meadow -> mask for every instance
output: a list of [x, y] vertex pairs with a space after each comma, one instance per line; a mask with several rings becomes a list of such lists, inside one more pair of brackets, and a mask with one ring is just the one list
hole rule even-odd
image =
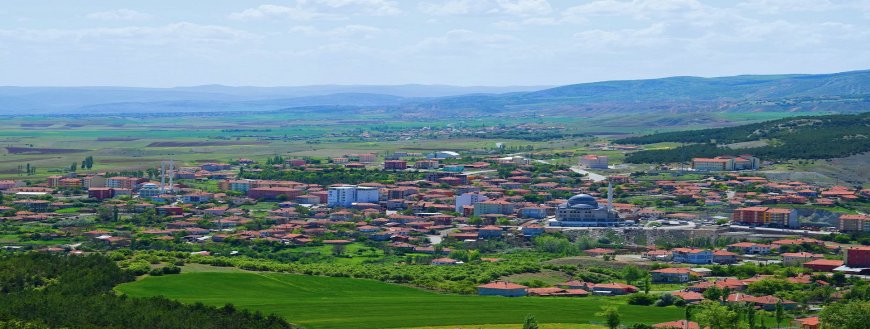
[[435, 293], [411, 287], [359, 279], [326, 277], [260, 272], [240, 272], [194, 272], [168, 276], [148, 277], [116, 287], [118, 292], [135, 297], [162, 296], [188, 303], [201, 302], [208, 305], [220, 306], [232, 302], [236, 307], [280, 315], [293, 323], [316, 329], [345, 328], [408, 328], [444, 326], [473, 328], [480, 324], [490, 328], [509, 328], [521, 324], [526, 314], [533, 314], [540, 323], [553, 325], [545, 328], [594, 328], [594, 326], [579, 326], [575, 324], [600, 324], [602, 320], [594, 315], [604, 305], [618, 306], [623, 323], [655, 323], [681, 319], [683, 312], [682, 308], [627, 305], [622, 297], [551, 298], [533, 297], [512, 298], [485, 296], [465, 296]]

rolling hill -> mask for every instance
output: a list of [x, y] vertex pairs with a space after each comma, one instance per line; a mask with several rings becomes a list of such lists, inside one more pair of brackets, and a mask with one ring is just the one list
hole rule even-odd
[[709, 78], [693, 77], [675, 77], [656, 79], [611, 81], [577, 84], [545, 89], [541, 87], [463, 87], [412, 85], [388, 86], [233, 87], [209, 86], [170, 88], [79, 87], [0, 87], [0, 112], [7, 114], [152, 113], [292, 110], [296, 108], [324, 106], [350, 106], [362, 111], [376, 109], [399, 115], [424, 116], [552, 114], [567, 115], [588, 115], [604, 113], [688, 113], [777, 111], [800, 112], [857, 112], [870, 108], [870, 70], [827, 74], [805, 75], [751, 75]]
[[767, 160], [814, 159], [825, 159], [845, 157], [870, 151], [870, 111], [859, 114], [796, 117], [731, 127], [710, 129], [681, 131], [626, 138], [614, 141], [623, 144], [649, 144], [667, 142], [690, 143], [677, 148], [639, 151], [627, 155], [625, 161], [635, 163], [664, 163], [685, 161], [692, 157], [711, 157], [721, 155], [753, 154]]

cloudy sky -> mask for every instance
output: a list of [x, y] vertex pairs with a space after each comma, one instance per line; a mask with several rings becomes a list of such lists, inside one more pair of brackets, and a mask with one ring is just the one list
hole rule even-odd
[[592, 1], [526, 0], [281, 0], [268, 1], [218, 0], [185, 1], [171, 0], [4, 0], [0, 10], [0, 85], [71, 85], [176, 86], [211, 84], [273, 86], [286, 85], [341, 84], [553, 85], [604, 80], [647, 78], [681, 75], [709, 76], [779, 73], [817, 73], [870, 69], [870, 1], [796, 0], [736, 0], [714, 1], [674, 0], [596, 0]]

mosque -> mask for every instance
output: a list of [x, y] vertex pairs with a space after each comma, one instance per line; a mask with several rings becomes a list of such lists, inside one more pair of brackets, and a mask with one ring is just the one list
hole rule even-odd
[[573, 227], [598, 227], [619, 226], [625, 223], [622, 219], [621, 221], [618, 213], [612, 209], [612, 185], [608, 187], [608, 204], [604, 206], [599, 205], [595, 198], [587, 194], [578, 194], [568, 199], [566, 203], [559, 205], [556, 210], [556, 216], [555, 221], [550, 221], [550, 226]]

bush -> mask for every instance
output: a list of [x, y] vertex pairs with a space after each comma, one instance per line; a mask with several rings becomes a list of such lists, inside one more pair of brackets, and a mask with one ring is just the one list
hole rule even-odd
[[675, 297], [669, 293], [665, 293], [660, 296], [658, 301], [655, 302], [655, 306], [663, 307], [673, 305], [675, 302]]
[[181, 273], [181, 268], [175, 265], [169, 265], [162, 268], [162, 270], [163, 274], [177, 274]]
[[163, 269], [156, 268], [149, 271], [148, 274], [152, 276], [161, 276], [164, 274]]
[[638, 293], [628, 296], [628, 304], [633, 305], [644, 305], [642, 306], [652, 305], [657, 300], [654, 296], [647, 294]]

